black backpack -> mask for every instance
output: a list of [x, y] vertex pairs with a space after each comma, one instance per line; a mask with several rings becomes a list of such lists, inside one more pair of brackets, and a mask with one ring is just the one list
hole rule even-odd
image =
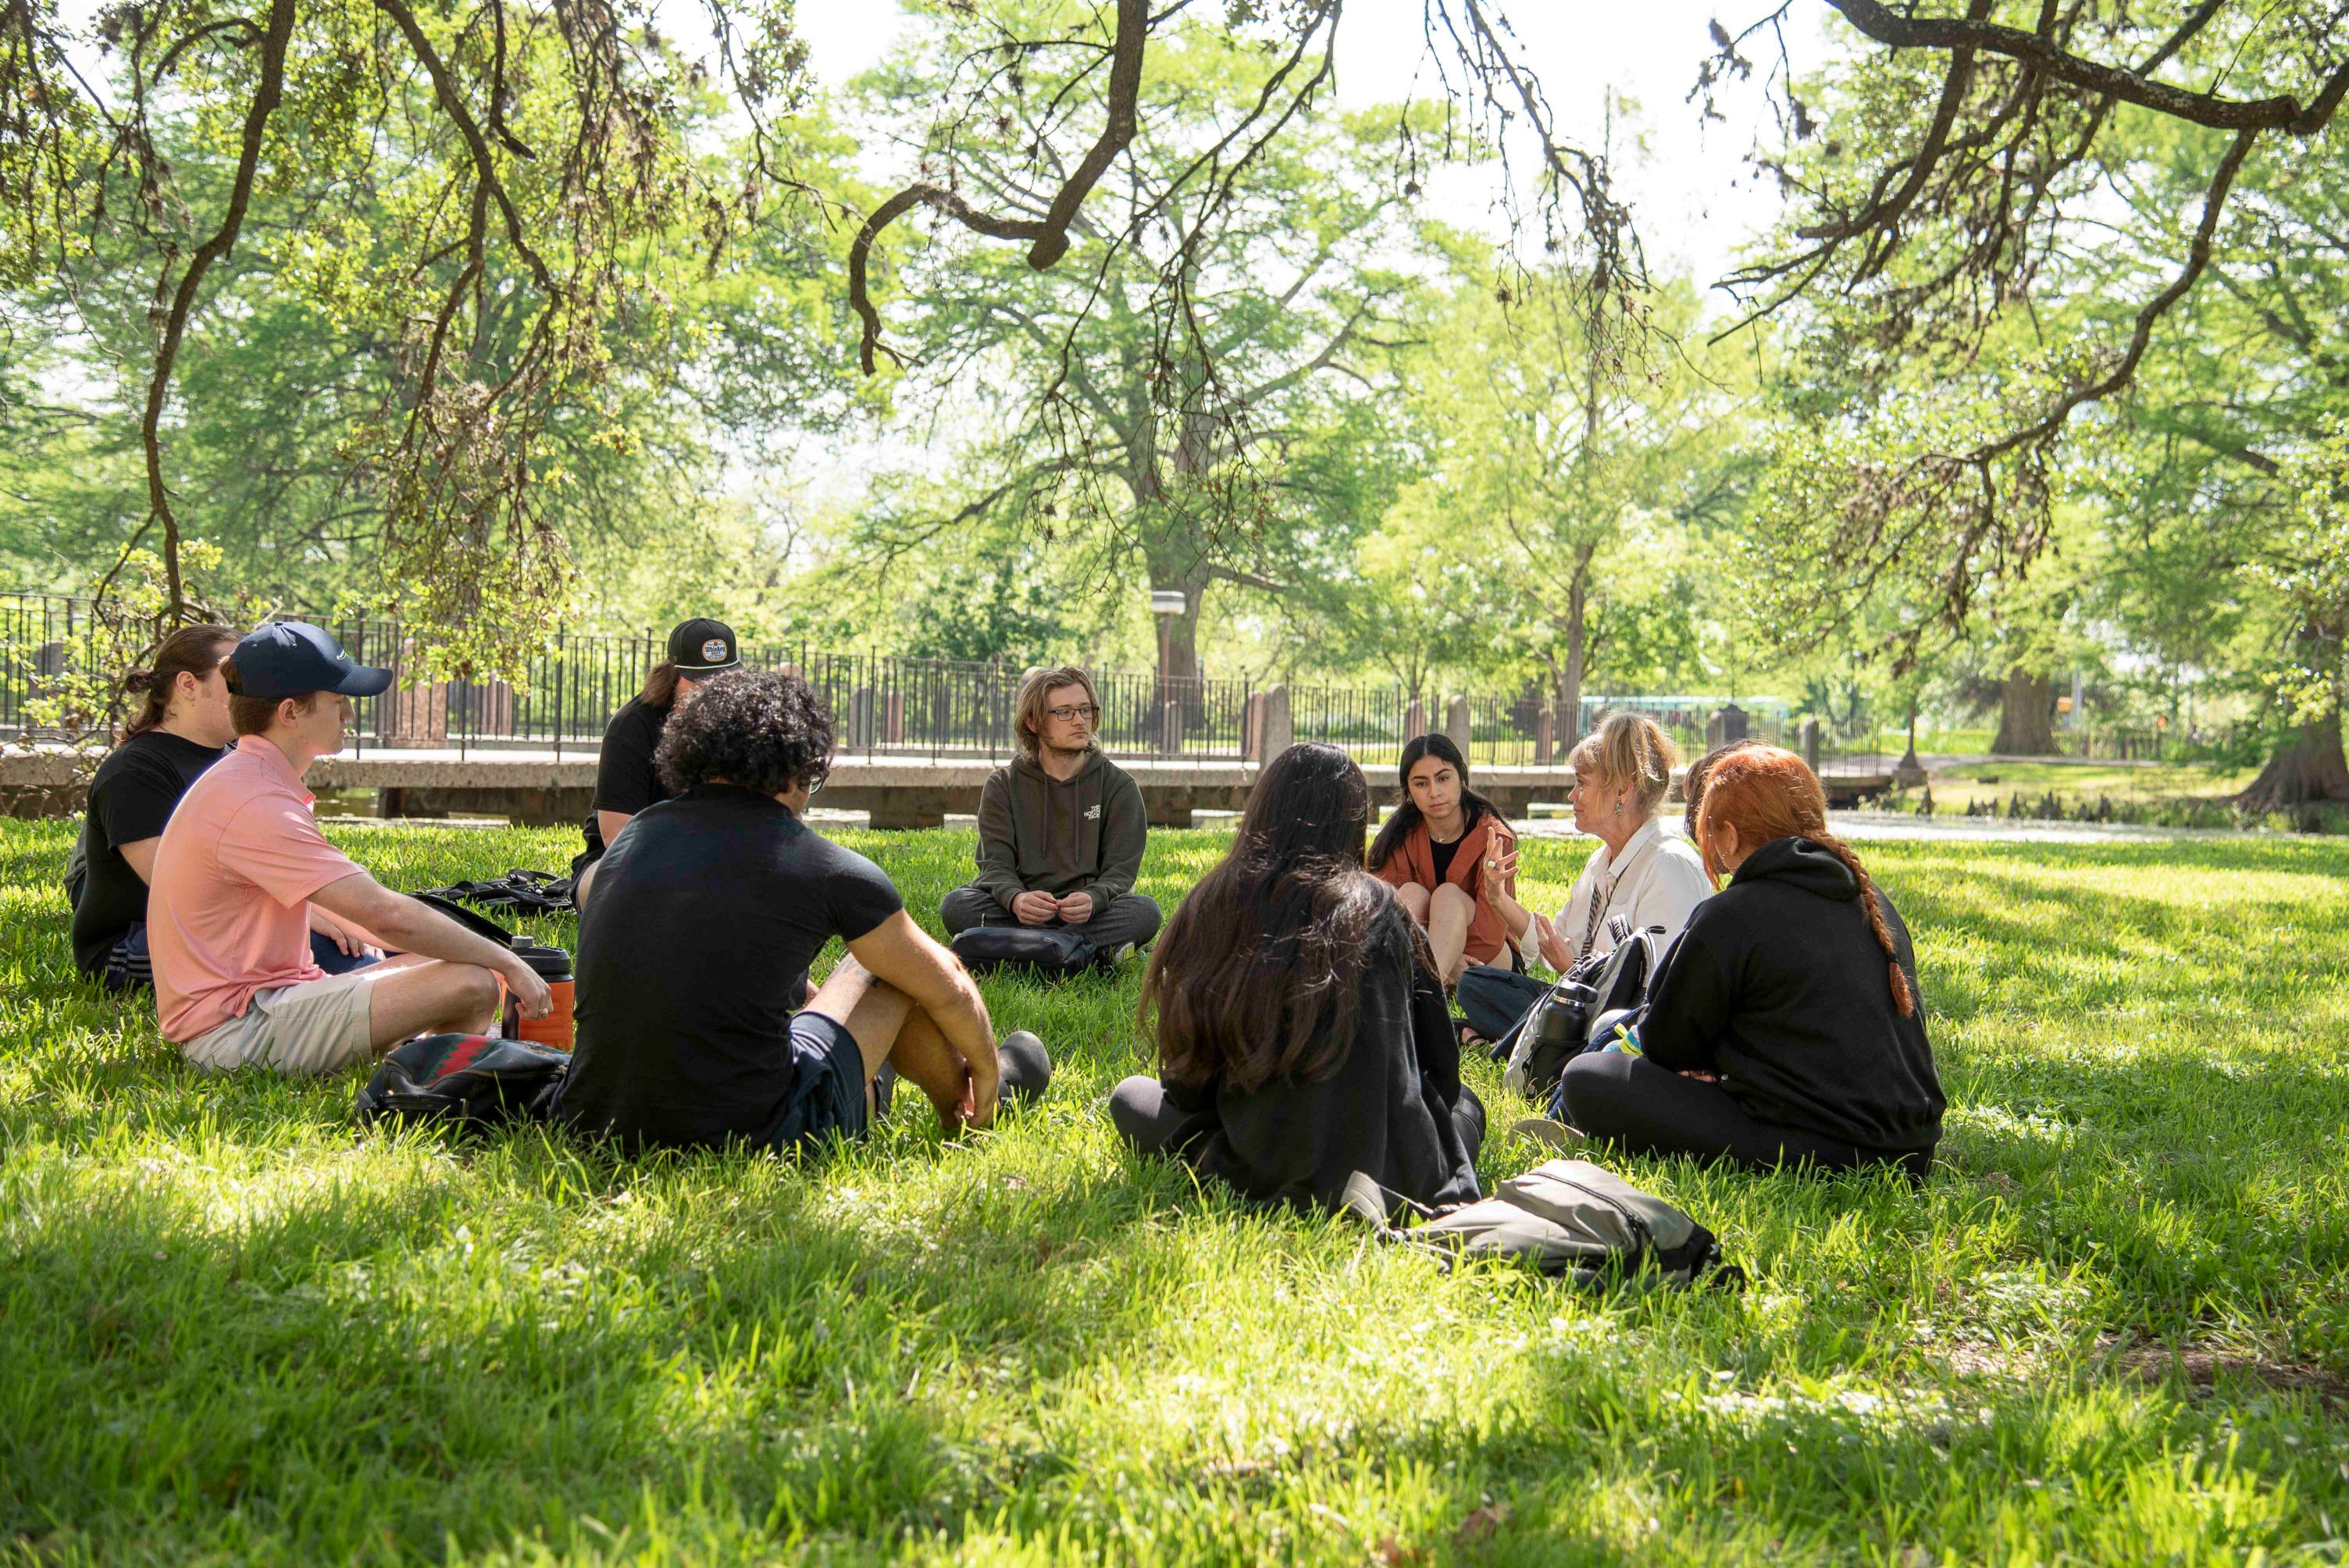
[[953, 938], [949, 947], [970, 973], [979, 974], [1000, 968], [1024, 970], [1047, 979], [1056, 979], [1090, 971], [1105, 971], [1113, 966], [1115, 954], [1071, 928], [990, 923], [968, 929]]
[[546, 1121], [568, 1069], [570, 1057], [531, 1042], [482, 1035], [437, 1034], [416, 1037], [388, 1052], [357, 1099], [355, 1112], [359, 1122], [437, 1123], [484, 1129], [516, 1121]]
[[1579, 964], [1530, 1009], [1515, 1032], [1497, 1046], [1495, 1055], [1506, 1062], [1503, 1081], [1513, 1090], [1546, 1101], [1568, 1060], [1601, 1044], [1615, 1023], [1641, 1007], [1671, 944], [1664, 927], [1652, 927], [1618, 932], [1615, 946], [1606, 954], [1594, 954]]
[[441, 906], [449, 900], [460, 899], [473, 904], [494, 908], [509, 908], [533, 914], [575, 913], [574, 879], [551, 872], [516, 868], [497, 878], [463, 882], [416, 894]]

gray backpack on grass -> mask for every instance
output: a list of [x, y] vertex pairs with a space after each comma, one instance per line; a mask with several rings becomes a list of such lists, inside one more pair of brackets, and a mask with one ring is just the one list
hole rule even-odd
[[[1602, 1285], [1634, 1280], [1678, 1290], [1698, 1285], [1740, 1288], [1744, 1272], [1723, 1262], [1715, 1236], [1676, 1207], [1588, 1161], [1561, 1159], [1503, 1181], [1491, 1198], [1434, 1211], [1397, 1198], [1358, 1171], [1345, 1189], [1345, 1207], [1374, 1226], [1386, 1240], [1434, 1253], [1447, 1269], [1461, 1257], [1513, 1259], [1547, 1274]], [[1423, 1223], [1390, 1227], [1384, 1216], [1398, 1203], [1424, 1216]]]

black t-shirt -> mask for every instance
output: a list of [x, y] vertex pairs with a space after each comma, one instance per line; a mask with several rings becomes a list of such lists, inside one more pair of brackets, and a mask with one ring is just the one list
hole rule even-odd
[[88, 863], [87, 880], [74, 912], [72, 930], [76, 965], [87, 974], [103, 967], [106, 954], [134, 923], [146, 920], [149, 887], [122, 856], [119, 846], [158, 837], [187, 789], [225, 753], [226, 748], [207, 747], [160, 730], [148, 730], [127, 740], [102, 761], [89, 788], [84, 840]]
[[602, 741], [595, 795], [584, 825], [586, 851], [579, 863], [581, 867], [600, 858], [605, 851], [596, 812], [605, 810], [633, 815], [669, 798], [658, 779], [653, 758], [671, 710], [645, 704], [640, 698], [631, 698], [610, 720]]
[[787, 1037], [792, 1016], [805, 1001], [809, 965], [829, 938], [860, 939], [904, 907], [894, 884], [874, 862], [814, 833], [773, 799], [730, 786], [708, 785], [638, 813], [605, 852], [579, 929], [575, 996], [575, 1049], [557, 1114], [585, 1130], [607, 1130], [629, 1141], [688, 1146], [771, 1139], [794, 1083]]
[[1435, 882], [1440, 888], [1447, 880], [1451, 865], [1461, 844], [1467, 836], [1464, 830], [1461, 837], [1449, 842], [1441, 842], [1430, 838], [1430, 848]]

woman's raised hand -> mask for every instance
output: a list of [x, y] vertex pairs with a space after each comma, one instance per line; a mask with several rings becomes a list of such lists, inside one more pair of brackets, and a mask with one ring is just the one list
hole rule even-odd
[[1533, 928], [1538, 953], [1543, 961], [1562, 975], [1571, 966], [1572, 958], [1550, 918], [1537, 912], [1532, 914]]

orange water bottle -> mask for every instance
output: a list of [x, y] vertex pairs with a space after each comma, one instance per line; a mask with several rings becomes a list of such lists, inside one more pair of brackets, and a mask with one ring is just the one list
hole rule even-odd
[[521, 1039], [568, 1053], [574, 1046], [574, 969], [569, 953], [562, 947], [540, 944], [526, 934], [515, 934], [511, 944], [517, 956], [547, 984], [554, 1002], [548, 1015], [537, 1019], [521, 1019], [517, 1006], [509, 999], [504, 1032], [509, 1037]]

